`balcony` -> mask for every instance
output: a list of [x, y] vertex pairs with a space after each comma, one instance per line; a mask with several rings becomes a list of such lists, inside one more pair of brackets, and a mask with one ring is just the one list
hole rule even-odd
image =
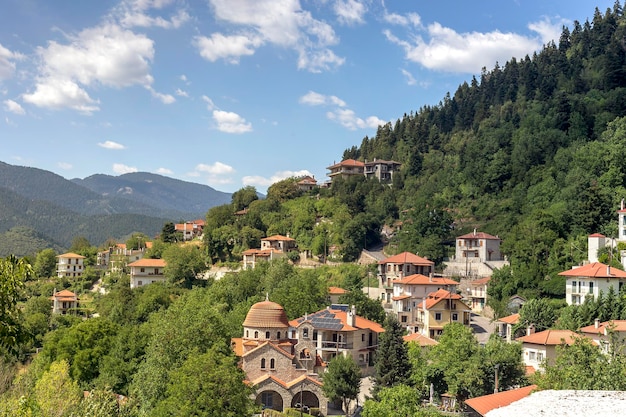
[[322, 341], [322, 350], [340, 350], [353, 349], [353, 343], [340, 342], [328, 341]]

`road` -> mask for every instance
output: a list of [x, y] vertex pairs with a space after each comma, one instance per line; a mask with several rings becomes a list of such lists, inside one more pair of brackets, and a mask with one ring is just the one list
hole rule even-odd
[[470, 324], [479, 343], [482, 345], [486, 344], [489, 339], [490, 335], [495, 332], [496, 328], [495, 324], [491, 322], [491, 319], [472, 313], [471, 322]]

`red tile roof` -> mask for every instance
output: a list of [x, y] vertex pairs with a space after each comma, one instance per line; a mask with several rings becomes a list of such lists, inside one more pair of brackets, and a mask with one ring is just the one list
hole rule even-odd
[[583, 333], [592, 334], [596, 334], [605, 335], [605, 329], [607, 332], [610, 330], [617, 332], [626, 332], [626, 320], [613, 320], [599, 323], [599, 325], [596, 329], [595, 324], [581, 328], [580, 331]]
[[294, 241], [295, 239], [277, 234], [269, 237], [262, 238], [261, 240], [264, 241]]
[[404, 252], [390, 257], [378, 262], [378, 264], [385, 264], [389, 263], [402, 264], [408, 264], [421, 265], [434, 266], [434, 262], [409, 252]]
[[563, 344], [572, 345], [580, 336], [574, 332], [569, 330], [554, 330], [551, 329], [535, 333], [515, 339], [524, 343], [536, 344], [537, 345], [554, 346]]
[[[429, 294], [425, 300], [425, 309], [429, 310], [441, 301], [444, 300], [460, 300], [463, 298], [458, 294], [454, 293], [450, 293], [449, 291], [442, 289], [437, 291]], [[420, 306], [424, 306], [424, 303], [420, 303]]]
[[85, 257], [81, 255], [75, 253], [71, 253], [65, 253], [57, 256], [57, 258], [72, 258], [85, 259]]
[[441, 277], [428, 277], [421, 274], [413, 274], [398, 280], [394, 280], [393, 283], [408, 285], [426, 285], [430, 284], [447, 285], [459, 285], [459, 282], [453, 280], [449, 278]]
[[626, 278], [626, 271], [615, 268], [599, 262], [594, 262], [583, 266], [578, 267], [559, 273], [558, 275], [570, 277], [579, 277], [602, 278]]
[[592, 237], [605, 238], [605, 236], [599, 233], [595, 233], [590, 235], [587, 237]]
[[410, 298], [410, 295], [406, 294], [402, 294], [398, 296], [393, 296], [392, 299], [394, 301], [398, 301]]
[[341, 295], [350, 292], [342, 288], [338, 287], [330, 286], [332, 287], [329, 287], [328, 293], [332, 295]]
[[503, 317], [497, 320], [497, 321], [509, 324], [517, 324], [519, 321], [519, 317], [520, 317], [519, 313], [516, 313], [511, 315]]
[[384, 328], [380, 324], [357, 315], [355, 318], [355, 327], [349, 325], [347, 319], [347, 312], [342, 310], [337, 310], [326, 308], [328, 309], [321, 310], [315, 313], [289, 321], [289, 326], [296, 328], [304, 321], [312, 322], [316, 315], [320, 315], [326, 317], [330, 314], [336, 319], [340, 321], [343, 327], [339, 331], [355, 331], [361, 329], [368, 329], [378, 333], [384, 332]]
[[345, 167], [364, 167], [365, 164], [363, 162], [352, 159], [349, 159], [341, 161], [341, 162], [328, 167], [326, 168], [330, 170], [334, 168]]
[[419, 333], [411, 333], [413, 334], [403, 336], [403, 340], [408, 343], [409, 342], [418, 343], [421, 347], [427, 346], [431, 346], [436, 345], [439, 343], [437, 341], [427, 337]]
[[500, 238], [496, 236], [491, 235], [484, 232], [473, 232], [457, 237], [457, 239], [479, 239], [496, 240], [500, 240]]
[[59, 301], [75, 301], [79, 300], [76, 294], [70, 291], [65, 289], [57, 292], [49, 299], [56, 299]]
[[151, 259], [143, 258], [141, 259], [136, 261], [129, 264], [127, 265], [130, 267], [164, 267], [167, 265], [166, 264], [165, 260], [161, 259]]
[[532, 385], [520, 388], [496, 393], [469, 399], [463, 402], [484, 417], [489, 412], [495, 409], [509, 405], [514, 402], [526, 397], [530, 395], [532, 391], [536, 389], [537, 385]]
[[470, 285], [483, 285], [488, 283], [491, 279], [491, 277], [484, 277], [486, 278], [481, 278], [470, 282]]

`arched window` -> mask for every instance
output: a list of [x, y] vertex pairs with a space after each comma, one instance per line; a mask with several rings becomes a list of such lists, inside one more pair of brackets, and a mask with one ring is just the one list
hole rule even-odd
[[255, 331], [254, 334], [254, 338], [257, 339], [258, 339], [258, 331]]
[[261, 360], [261, 369], [265, 369], [266, 367], [266, 360], [267, 359], [263, 358]]
[[308, 328], [304, 328], [303, 331], [303, 336], [304, 338], [308, 338]]
[[246, 338], [250, 337], [249, 336], [249, 330], [246, 330]]
[[266, 339], [270, 339], [270, 332], [268, 331], [266, 331], [265, 336]]
[[275, 369], [275, 359], [273, 358], [271, 359], [270, 360], [270, 369]]
[[277, 333], [277, 339], [280, 340], [281, 338], [281, 333], [279, 330]]

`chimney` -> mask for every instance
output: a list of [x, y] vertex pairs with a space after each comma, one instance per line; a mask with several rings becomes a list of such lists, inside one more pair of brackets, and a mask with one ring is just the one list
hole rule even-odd
[[597, 329], [599, 328], [600, 324], [600, 319], [598, 318], [597, 317], [594, 321], [594, 328]]
[[475, 227], [473, 231], [474, 237], [477, 233], [477, 231]]
[[431, 271], [429, 274], [429, 282], [432, 282], [433, 280], [433, 274]]
[[531, 336], [530, 335], [535, 333], [535, 328], [534, 324], [530, 324], [527, 328], [526, 330], [527, 336]]
[[356, 309], [355, 305], [352, 305], [350, 310], [347, 314], [347, 324], [352, 327], [355, 327], [356, 325]]
[[606, 274], [607, 272], [607, 277], [610, 277], [611, 276], [610, 267], [611, 266], [607, 265]]
[[621, 204], [620, 207], [622, 211], [624, 208], [624, 199], [621, 200]]

